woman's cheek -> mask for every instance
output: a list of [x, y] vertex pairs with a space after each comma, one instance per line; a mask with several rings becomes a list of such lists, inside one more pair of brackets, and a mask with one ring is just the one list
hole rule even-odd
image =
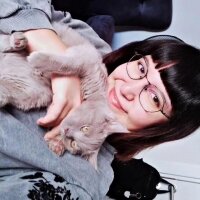
[[141, 129], [149, 125], [149, 121], [146, 115], [147, 114], [142, 111], [144, 110], [141, 110], [139, 106], [134, 107], [136, 108], [132, 108], [132, 110], [128, 113], [127, 122], [129, 129], [135, 130], [137, 129]]

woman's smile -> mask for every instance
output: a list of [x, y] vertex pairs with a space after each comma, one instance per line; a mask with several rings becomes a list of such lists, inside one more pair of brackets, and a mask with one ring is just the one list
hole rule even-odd
[[109, 93], [109, 100], [110, 104], [119, 110], [123, 110], [123, 109], [116, 94], [115, 88], [112, 88]]

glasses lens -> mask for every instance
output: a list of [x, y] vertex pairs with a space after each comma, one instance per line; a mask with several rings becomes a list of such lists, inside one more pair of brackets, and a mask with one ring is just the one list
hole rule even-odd
[[162, 110], [164, 106], [165, 101], [164, 100], [163, 96], [160, 90], [155, 86], [150, 84], [144, 87], [140, 94], [140, 102], [145, 111], [150, 112], [157, 112]]
[[145, 59], [142, 55], [138, 54], [135, 55], [131, 58], [127, 64], [126, 68], [127, 70], [128, 76], [132, 79], [137, 80], [141, 79], [145, 77], [148, 71], [148, 67], [147, 63]]

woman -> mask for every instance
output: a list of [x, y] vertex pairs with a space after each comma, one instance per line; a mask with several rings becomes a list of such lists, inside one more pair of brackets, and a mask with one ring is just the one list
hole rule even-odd
[[[118, 50], [107, 55], [103, 60], [111, 71], [116, 67], [115, 71], [111, 73], [109, 80], [113, 83], [115, 90], [114, 95], [116, 98], [113, 102], [117, 115], [125, 121], [132, 133], [128, 134], [118, 134], [111, 136], [109, 141], [118, 151], [118, 158], [125, 159], [132, 157], [136, 153], [146, 148], [165, 142], [180, 139], [190, 134], [199, 127], [200, 121], [199, 117], [200, 109], [200, 92], [199, 88], [200, 80], [200, 51], [182, 41], [174, 39], [164, 39], [155, 37], [144, 41], [131, 43], [123, 47]], [[136, 63], [131, 61], [136, 59]], [[119, 105], [123, 103], [122, 107]]]
[[[200, 54], [199, 50], [179, 41], [173, 40], [148, 40], [129, 44], [116, 51], [105, 56], [104, 60], [110, 72], [109, 81], [108, 99], [111, 108], [119, 119], [131, 132], [130, 134], [114, 135], [107, 139], [111, 146], [107, 142], [102, 146], [98, 160], [99, 172], [96, 172], [88, 162], [80, 158], [66, 153], [60, 159], [49, 151], [43, 139], [43, 135], [47, 130], [36, 125], [35, 121], [45, 113], [45, 111], [35, 111], [24, 113], [8, 106], [1, 110], [0, 161], [0, 194], [2, 199], [53, 199], [60, 198], [77, 199], [103, 199], [106, 194], [113, 179], [113, 173], [110, 164], [113, 158], [114, 150], [112, 146], [116, 148], [118, 158], [125, 160], [145, 148], [167, 141], [178, 139], [190, 134], [199, 126], [200, 96], [199, 92], [200, 78]], [[29, 31], [30, 27], [36, 29], [44, 27], [36, 27], [32, 24], [27, 28], [8, 25], [8, 20], [16, 18], [27, 21], [19, 17], [30, 11], [32, 15], [36, 14], [42, 23], [45, 17], [44, 13], [35, 9], [30, 9], [35, 3], [23, 5], [12, 0], [15, 6], [10, 8], [20, 8], [17, 12], [4, 16], [0, 24], [5, 26], [0, 28], [4, 32], [15, 30], [25, 30], [28, 39], [30, 51], [38, 50], [62, 52], [66, 47], [52, 30], [41, 30]], [[54, 77], [52, 83], [54, 94], [53, 102], [46, 116], [38, 121], [40, 125], [48, 127], [56, 127], [67, 113], [80, 104], [80, 97], [79, 82], [76, 78], [72, 79], [65, 77]], [[62, 17], [61, 13], [46, 11], [47, 7], [45, 4], [43, 11], [51, 13], [51, 20], [64, 20], [73, 27], [77, 27], [77, 21]], [[103, 42], [95, 35], [95, 41], [105, 47]], [[57, 128], [53, 128], [46, 137], [51, 137]], [[43, 28], [52, 29], [51, 24], [44, 20], [48, 25]], [[69, 91], [70, 87], [69, 83], [73, 83], [73, 91]], [[68, 101], [77, 102], [68, 107]], [[85, 24], [79, 23], [83, 26], [87, 28]], [[83, 34], [85, 29], [81, 29]]]

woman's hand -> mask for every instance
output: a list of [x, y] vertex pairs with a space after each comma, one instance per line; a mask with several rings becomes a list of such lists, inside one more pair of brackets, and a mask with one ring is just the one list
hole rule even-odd
[[59, 125], [55, 127], [50, 130], [51, 131], [46, 132], [45, 137], [44, 135], [44, 139], [47, 143], [48, 142], [53, 139], [54, 139], [58, 136], [60, 135], [60, 126]]
[[[52, 86], [53, 96], [52, 103], [49, 107], [46, 115], [42, 118], [38, 119], [37, 123], [42, 126], [47, 127], [54, 127], [58, 125], [66, 115], [68, 115], [70, 111], [73, 111], [76, 107], [80, 105], [81, 101], [80, 94], [80, 83], [79, 79], [75, 77], [71, 77], [56, 75], [52, 76]], [[31, 30], [24, 33], [28, 41], [28, 47], [27, 49], [30, 53], [34, 51], [40, 51], [50, 53], [60, 54], [64, 54], [67, 48], [59, 37], [54, 31], [46, 29], [40, 29], [36, 30]]]
[[53, 99], [51, 104], [48, 109], [46, 116], [42, 118], [38, 119], [37, 123], [42, 126], [47, 127], [54, 127], [60, 124], [60, 123], [65, 117], [67, 115], [80, 105], [81, 101], [80, 92], [80, 82], [78, 78], [74, 77], [68, 77], [64, 76], [54, 75], [52, 78], [52, 83]]

